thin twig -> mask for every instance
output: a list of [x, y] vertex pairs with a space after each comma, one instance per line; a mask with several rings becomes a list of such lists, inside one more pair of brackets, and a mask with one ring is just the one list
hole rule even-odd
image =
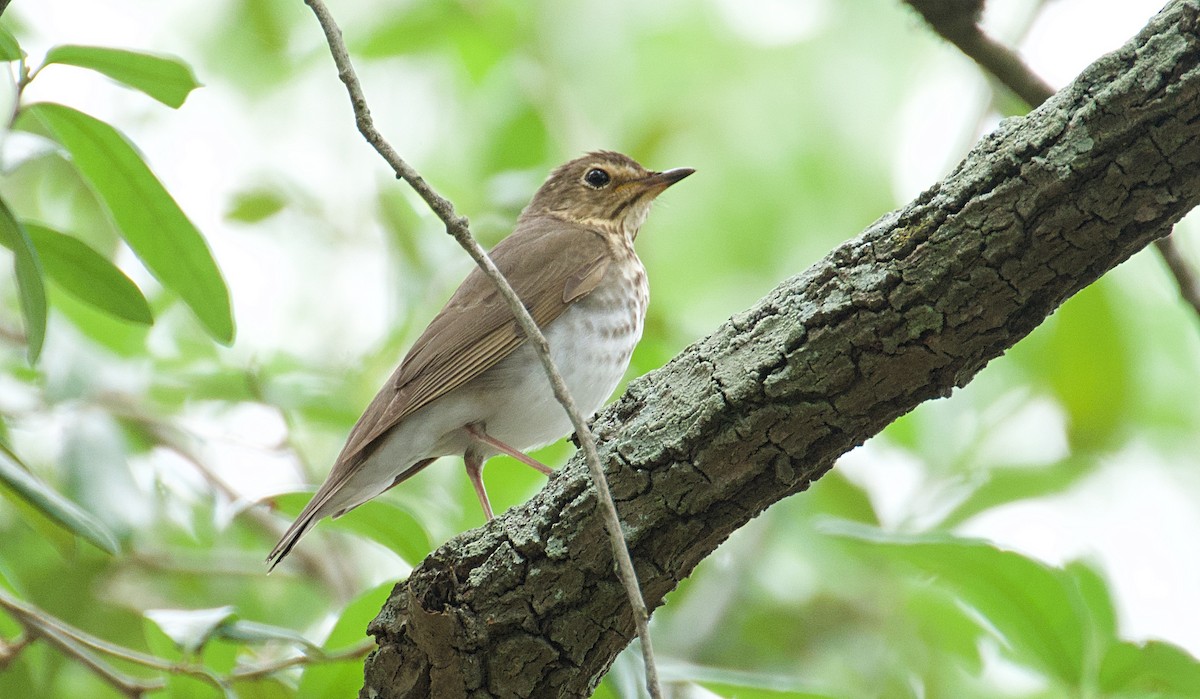
[[262, 665], [235, 669], [227, 676], [220, 676], [197, 664], [172, 661], [116, 644], [77, 628], [35, 606], [16, 598], [0, 586], [0, 607], [8, 612], [24, 628], [25, 633], [14, 641], [0, 641], [0, 661], [11, 659], [27, 645], [38, 639], [43, 639], [82, 663], [124, 695], [135, 698], [166, 687], [162, 679], [143, 679], [130, 676], [118, 671], [94, 653], [100, 653], [113, 658], [166, 673], [196, 677], [223, 691], [233, 680], [257, 680], [295, 666], [334, 662], [366, 656], [374, 647], [374, 642], [365, 642], [336, 652], [310, 651]]
[[347, 88], [359, 132], [392, 168], [398, 177], [408, 183], [425, 201], [446, 227], [446, 231], [459, 243], [494, 283], [506, 301], [542, 363], [558, 401], [569, 415], [597, 492], [619, 573], [633, 611], [646, 669], [647, 688], [653, 698], [662, 697], [648, 627], [649, 614], [643, 599], [615, 506], [596, 449], [594, 437], [580, 413], [550, 355], [548, 342], [513, 289], [469, 231], [467, 218], [457, 214], [451, 202], [441, 196], [400, 156], [375, 127], [360, 83], [354, 70], [339, 28], [322, 0], [304, 0], [316, 16], [324, 32], [341, 80]]
[[0, 586], [0, 606], [22, 625], [30, 639], [43, 639], [68, 656], [73, 657], [122, 694], [133, 699], [138, 699], [144, 694], [164, 687], [165, 683], [161, 681], [143, 680], [126, 675], [109, 665], [80, 644], [78, 638], [68, 631], [71, 627], [40, 610], [17, 599]]
[[[1015, 51], [988, 36], [978, 24], [983, 5], [982, 0], [903, 0], [918, 12], [935, 32], [951, 43], [1034, 109], [1053, 96], [1055, 90], [1031, 69]], [[1176, 282], [1182, 299], [1190, 305], [1200, 320], [1200, 282], [1172, 241], [1172, 232], [1155, 241], [1155, 247]]]
[[1053, 88], [1032, 71], [1015, 52], [986, 34], [977, 23], [983, 4], [981, 0], [904, 0], [912, 7], [919, 12], [934, 31], [955, 46], [1029, 105], [1036, 106], [1054, 94]]
[[375, 649], [375, 642], [367, 641], [358, 645], [332, 653], [308, 654], [292, 656], [279, 661], [252, 667], [246, 667], [234, 670], [231, 674], [231, 679], [244, 680], [258, 679], [269, 676], [288, 668], [300, 665], [312, 664], [316, 662], [334, 662], [364, 657]]
[[12, 640], [0, 639], [0, 671], [6, 669], [10, 663], [18, 657], [25, 647], [29, 645], [35, 637], [27, 631]]
[[1173, 235], [1155, 240], [1156, 248], [1175, 279], [1181, 296], [1195, 311], [1198, 319], [1200, 319], [1200, 282], [1194, 272], [1175, 245]]

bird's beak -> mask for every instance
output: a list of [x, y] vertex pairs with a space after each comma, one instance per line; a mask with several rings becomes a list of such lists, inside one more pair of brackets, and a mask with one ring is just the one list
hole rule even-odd
[[653, 191], [656, 195], [667, 188], [694, 173], [694, 168], [675, 168], [667, 171], [651, 173], [649, 176], [638, 181], [642, 188], [648, 191]]
[[640, 198], [648, 193], [652, 199], [656, 197], [669, 187], [695, 172], [693, 168], [677, 168], [661, 172], [653, 172], [643, 178], [630, 181], [626, 184], [630, 188], [634, 198]]

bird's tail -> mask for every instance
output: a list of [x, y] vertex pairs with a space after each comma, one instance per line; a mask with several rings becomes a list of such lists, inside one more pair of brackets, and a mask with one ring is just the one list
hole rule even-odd
[[340, 474], [333, 475], [321, 486], [281, 538], [267, 557], [268, 573], [288, 555], [300, 539], [319, 521], [329, 514], [337, 518], [386, 490], [406, 480], [433, 462], [436, 458], [425, 458], [411, 465], [386, 485], [378, 486], [373, 484], [363, 485], [353, 478], [356, 472], [347, 468]]
[[287, 530], [266, 558], [269, 573], [288, 555], [300, 539], [305, 534], [323, 517], [324, 513], [319, 512], [321, 502], [324, 498], [319, 499], [320, 492], [318, 496], [314, 496]]
[[[316, 492], [278, 542], [267, 557], [268, 573], [286, 557], [302, 537], [320, 520], [329, 514], [344, 509], [345, 501], [355, 497], [356, 493], [348, 492], [346, 487], [353, 473], [351, 469], [345, 469], [338, 473], [339, 469], [335, 467], [334, 472]], [[367, 500], [365, 496], [354, 504]]]

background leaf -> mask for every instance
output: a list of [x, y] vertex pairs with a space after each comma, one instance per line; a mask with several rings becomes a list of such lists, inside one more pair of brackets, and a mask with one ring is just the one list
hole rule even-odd
[[221, 626], [232, 621], [234, 616], [234, 607], [227, 605], [221, 607], [205, 609], [151, 609], [144, 612], [145, 616], [152, 621], [186, 654], [193, 653], [209, 641]]
[[[1043, 667], [1068, 686], [1082, 686], [1087, 658], [1094, 656], [1097, 642], [1079, 589], [1066, 572], [977, 540], [959, 539], [943, 534], [911, 535], [891, 534], [855, 523], [831, 521], [821, 527], [826, 533], [849, 538], [880, 547], [895, 559], [936, 575], [983, 615], [1005, 640], [1010, 650], [1021, 655], [1023, 660]], [[1089, 594], [1095, 595], [1093, 580], [1087, 580]]]
[[27, 353], [30, 363], [36, 362], [40, 354], [45, 337], [47, 318], [47, 306], [42, 267], [28, 234], [11, 213], [4, 201], [0, 199], [0, 244], [13, 250], [15, 274], [22, 313], [26, 326]]
[[[363, 504], [340, 518], [323, 520], [321, 526], [352, 532], [381, 544], [398, 555], [408, 563], [414, 564], [428, 555], [432, 548], [428, 534], [418, 520], [409, 512], [388, 499], [377, 498]], [[283, 513], [291, 517], [297, 516], [312, 495], [308, 492], [297, 492], [279, 495], [272, 499], [275, 506]]]
[[[393, 583], [384, 583], [361, 594], [337, 614], [338, 620], [324, 643], [325, 650], [331, 653], [362, 642], [366, 626], [377, 614], [394, 587]], [[305, 668], [296, 696], [314, 699], [338, 696], [351, 696], [362, 687], [363, 671], [361, 658], [347, 661], [324, 663]]]
[[47, 51], [44, 64], [65, 64], [90, 69], [140, 91], [173, 108], [179, 108], [192, 90], [200, 86], [188, 65], [179, 59], [120, 49], [92, 46], [70, 45], [58, 45]]
[[44, 129], [69, 152], [77, 169], [107, 207], [128, 245], [163, 285], [179, 294], [216, 340], [227, 344], [233, 342], [234, 330], [228, 290], [208, 247], [198, 231], [122, 134], [108, 124], [69, 107], [52, 103], [37, 103], [23, 109], [18, 123], [26, 128], [30, 119]]
[[225, 214], [228, 219], [242, 223], [256, 223], [264, 220], [281, 211], [288, 204], [285, 196], [277, 190], [264, 187], [237, 192]]
[[1104, 659], [1100, 674], [1100, 689], [1116, 696], [1142, 696], [1160, 699], [1190, 699], [1197, 696], [1197, 690], [1200, 686], [1200, 663], [1176, 645], [1159, 641], [1150, 641], [1143, 644], [1124, 642], [1113, 646]]
[[151, 325], [154, 319], [149, 304], [134, 282], [118, 268], [80, 240], [37, 224], [26, 223], [25, 228], [37, 251], [47, 276], [78, 299], [112, 315], [136, 323]]
[[110, 554], [115, 555], [119, 552], [119, 545], [116, 539], [102, 523], [32, 475], [6, 446], [0, 445], [0, 480], [11, 492], [66, 529]]
[[21, 48], [15, 37], [5, 28], [0, 25], [0, 60], [7, 61], [15, 61], [20, 60], [25, 57], [25, 52]]

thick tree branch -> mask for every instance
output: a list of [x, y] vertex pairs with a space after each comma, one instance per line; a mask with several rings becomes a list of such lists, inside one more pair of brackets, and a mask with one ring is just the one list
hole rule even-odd
[[[1054, 90], [1026, 64], [1016, 52], [986, 35], [978, 24], [983, 8], [983, 0], [904, 0], [920, 14], [933, 30], [956, 47], [1033, 108], [1051, 98]], [[1200, 320], [1200, 283], [1177, 248], [1169, 230], [1153, 243], [1178, 287], [1181, 297], [1193, 310]]]
[[[594, 427], [646, 599], [653, 606], [733, 531], [781, 498], [802, 491], [840, 456], [925, 400], [949, 394], [1036, 327], [1061, 303], [1159, 236], [1200, 201], [1200, 0], [1174, 0], [1126, 47], [1096, 62], [1068, 87], [1026, 117], [1007, 120], [977, 146], [951, 175], [900, 210], [893, 212], [675, 358], [666, 367], [632, 383], [624, 397], [599, 416]], [[364, 697], [584, 696], [589, 692], [632, 636], [634, 624], [614, 573], [590, 482], [577, 456], [536, 497], [487, 526], [459, 536], [438, 549], [399, 586], [370, 628], [380, 647], [367, 661]]]

